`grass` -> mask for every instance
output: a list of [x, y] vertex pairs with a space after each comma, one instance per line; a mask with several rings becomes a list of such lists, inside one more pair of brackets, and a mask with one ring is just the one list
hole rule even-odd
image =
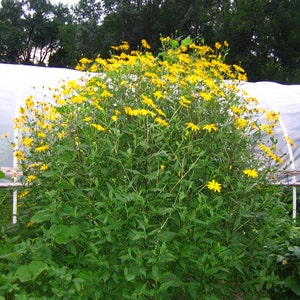
[[12, 196], [13, 192], [12, 189], [6, 189], [2, 188], [4, 189], [0, 189], [0, 225], [3, 225], [8, 223], [11, 222], [12, 218]]

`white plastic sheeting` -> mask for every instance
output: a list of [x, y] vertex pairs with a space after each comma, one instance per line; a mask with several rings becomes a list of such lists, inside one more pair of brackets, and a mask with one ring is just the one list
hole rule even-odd
[[[289, 185], [300, 185], [300, 85], [284, 85], [272, 82], [258, 82], [254, 83], [246, 82], [241, 85], [241, 88], [251, 96], [256, 98], [259, 101], [261, 106], [268, 111], [272, 110], [280, 113], [279, 124], [275, 129], [275, 136], [278, 141], [278, 149], [284, 154], [286, 154], [284, 163], [281, 168], [282, 172], [278, 178], [278, 183]], [[294, 142], [295, 146], [289, 144], [284, 137], [289, 137]]]
[[13, 120], [17, 115], [20, 107], [25, 104], [25, 99], [30, 95], [39, 95], [39, 100], [43, 99], [46, 101], [53, 92], [49, 91], [49, 87], [53, 88], [60, 87], [62, 80], [66, 80], [79, 79], [82, 75], [82, 73], [74, 70], [59, 68], [50, 68], [20, 65], [0, 64], [0, 167], [13, 167], [13, 158], [9, 143], [5, 140], [1, 138], [4, 133], [9, 133], [9, 138], [12, 142], [14, 137]]
[[[11, 141], [14, 135], [13, 124], [13, 120], [18, 113], [19, 107], [24, 105], [26, 98], [30, 95], [38, 95], [40, 99], [51, 101], [49, 97], [52, 93], [48, 88], [52, 88], [59, 87], [62, 79], [67, 81], [81, 78], [82, 73], [74, 70], [59, 68], [50, 68], [30, 66], [3, 64], [0, 65], [0, 167], [11, 167], [15, 164], [9, 143], [1, 137], [5, 133], [10, 133]], [[272, 82], [257, 82], [255, 83], [247, 82], [241, 84], [241, 88], [249, 94], [249, 96], [255, 97], [266, 110], [273, 110], [280, 113], [280, 122], [275, 131], [275, 135], [278, 140], [278, 145], [282, 152], [287, 152], [286, 160], [282, 167], [282, 175], [276, 183], [295, 186], [300, 184], [300, 85], [283, 85]], [[294, 186], [293, 195], [293, 217], [296, 218], [296, 190]], [[284, 136], [291, 138], [297, 147], [293, 147], [284, 140]]]

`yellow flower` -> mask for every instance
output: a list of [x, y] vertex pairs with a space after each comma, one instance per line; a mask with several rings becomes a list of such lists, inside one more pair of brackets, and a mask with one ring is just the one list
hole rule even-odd
[[19, 110], [19, 114], [21, 115], [25, 114], [26, 110], [26, 108], [22, 107], [20, 107]]
[[235, 64], [233, 64], [233, 66], [236, 71], [241, 73], [245, 73], [245, 70], [239, 66]]
[[277, 122], [279, 121], [280, 116], [280, 112], [276, 112], [272, 110], [270, 111], [265, 111], [266, 119], [268, 121], [273, 120]]
[[56, 100], [56, 104], [59, 105], [63, 106], [67, 104], [67, 101], [63, 99], [60, 98]]
[[152, 94], [158, 99], [165, 97], [164, 96], [162, 92], [160, 91], [156, 91]]
[[98, 71], [99, 68], [97, 64], [93, 64], [90, 68], [90, 71], [94, 73]]
[[40, 171], [44, 171], [48, 169], [48, 166], [45, 164], [43, 164], [42, 166], [41, 164]]
[[276, 159], [276, 160], [279, 164], [283, 164], [284, 162], [284, 161], [281, 157], [277, 156]]
[[105, 128], [103, 127], [99, 124], [92, 123], [91, 126], [92, 126], [98, 130], [99, 131], [105, 131]]
[[256, 170], [254, 169], [246, 169], [242, 172], [249, 177], [256, 178], [258, 177], [258, 174]]
[[132, 116], [133, 115], [133, 111], [131, 107], [125, 106], [124, 109], [126, 114]]
[[296, 148], [296, 146], [291, 138], [287, 136], [284, 136], [285, 141], [290, 145], [295, 148]]
[[218, 42], [215, 43], [215, 48], [218, 50], [223, 46]]
[[123, 43], [119, 46], [119, 50], [121, 50], [125, 51], [129, 50], [130, 46], [129, 46], [128, 42], [124, 41], [121, 42]]
[[93, 118], [91, 117], [87, 117], [83, 119], [84, 122], [88, 122]]
[[135, 109], [137, 110], [132, 110], [133, 115], [136, 116], [144, 116], [151, 115], [153, 118], [155, 115], [155, 113], [149, 110], [143, 109]]
[[104, 110], [103, 109], [103, 107], [102, 107], [95, 102], [93, 102], [93, 105], [100, 111]]
[[18, 198], [22, 198], [26, 196], [26, 195], [30, 193], [28, 192], [30, 191], [26, 190], [24, 191], [18, 195]]
[[109, 92], [110, 91], [104, 90], [100, 95], [100, 97], [106, 98], [111, 97], [114, 95]]
[[201, 128], [197, 125], [191, 122], [185, 124], [187, 129], [191, 129], [193, 131], [199, 131], [200, 129]]
[[241, 118], [237, 118], [235, 121], [235, 123], [236, 127], [241, 128], [245, 128], [247, 126], [248, 122], [247, 120]]
[[67, 134], [66, 132], [59, 132], [58, 131], [57, 136], [59, 139], [63, 139]]
[[155, 108], [156, 112], [161, 116], [166, 118], [166, 114], [160, 109], [159, 108]]
[[42, 132], [38, 132], [38, 137], [45, 138], [46, 136], [46, 134]]
[[229, 43], [226, 41], [224, 41], [224, 45], [225, 47], [229, 47]]
[[35, 175], [29, 175], [26, 180], [26, 183], [30, 183], [37, 178], [36, 177]]
[[161, 125], [165, 127], [167, 127], [169, 125], [168, 122], [158, 117], [155, 119], [155, 123], [156, 122]]
[[78, 61], [82, 64], [88, 64], [92, 62], [92, 60], [87, 58], [82, 58]]
[[231, 108], [232, 112], [238, 115], [244, 114], [243, 113], [244, 111], [240, 108], [236, 106], [232, 106]]
[[119, 49], [119, 47], [117, 46], [113, 46], [112, 44], [111, 48], [114, 50], [118, 51]]
[[212, 95], [208, 93], [201, 92], [200, 95], [204, 100], [209, 101], [212, 99]]
[[31, 227], [34, 223], [35, 222], [29, 221], [26, 225], [26, 227]]
[[2, 136], [2, 138], [7, 138], [9, 135], [9, 133], [4, 133]]
[[180, 49], [182, 52], [186, 52], [188, 49], [188, 47], [183, 45], [181, 45]]
[[142, 100], [142, 102], [147, 105], [151, 107], [156, 108], [156, 106], [151, 98], [148, 97], [144, 95], [142, 95], [143, 102]]
[[34, 105], [33, 96], [29, 96], [25, 101], [25, 103], [26, 107], [30, 109], [33, 108]]
[[45, 145], [35, 148], [35, 152], [40, 153], [38, 152], [43, 152], [49, 149], [49, 146], [48, 145]]
[[215, 181], [216, 180], [211, 180], [213, 181], [208, 182], [207, 186], [209, 190], [214, 190], [214, 192], [219, 192], [220, 194], [222, 187], [221, 189], [221, 184]]
[[181, 98], [179, 102], [180, 105], [185, 108], [188, 108], [191, 102], [190, 100], [186, 99], [186, 98], [185, 96], [181, 96]]
[[115, 121], [113, 122], [117, 121], [118, 117], [115, 115], [114, 115], [111, 117], [112, 121]]
[[260, 125], [260, 129], [265, 131], [267, 134], [272, 135], [273, 133], [273, 132], [270, 125], [262, 124]]
[[142, 38], [141, 44], [142, 42], [142, 46], [146, 49], [151, 49], [151, 47], [144, 38], [143, 40]]
[[203, 129], [209, 131], [207, 132], [211, 132], [211, 130], [212, 130], [216, 131], [217, 129], [216, 125], [214, 124], [208, 124], [204, 126], [203, 125]]
[[30, 147], [31, 143], [32, 145], [33, 139], [28, 137], [27, 137], [22, 139], [21, 138], [21, 142], [27, 147]]
[[163, 165], [160, 165], [160, 169], [163, 171], [165, 169], [165, 165], [161, 164]]

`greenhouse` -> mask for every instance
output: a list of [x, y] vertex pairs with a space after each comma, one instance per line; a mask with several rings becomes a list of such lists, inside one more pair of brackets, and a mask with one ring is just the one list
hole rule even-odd
[[[299, 120], [300, 114], [300, 85], [283, 85], [272, 82], [248, 82], [241, 84], [241, 88], [251, 96], [256, 98], [264, 109], [280, 112], [279, 126], [275, 129], [275, 136], [278, 141], [278, 147], [282, 153], [287, 153], [285, 161], [281, 168], [276, 184], [291, 186], [293, 198], [293, 218], [296, 219], [297, 207], [297, 197], [296, 186], [300, 186], [300, 124]], [[52, 89], [60, 86], [63, 81], [67, 81], [73, 79], [78, 79], [82, 76], [81, 72], [73, 70], [65, 69], [15, 65], [4, 64], [0, 64], [1, 79], [0, 84], [0, 101], [1, 105], [0, 110], [0, 136], [6, 136], [8, 133], [8, 138], [12, 143], [15, 135], [13, 124], [13, 120], [17, 116], [20, 106], [24, 105], [25, 99], [30, 95], [34, 95], [44, 101], [51, 101]], [[13, 186], [17, 188], [18, 182], [12, 183], [11, 178], [12, 174], [17, 166], [10, 148], [10, 144], [7, 139], [0, 139], [0, 165], [1, 169], [7, 178], [0, 180], [1, 187]], [[16, 222], [16, 214], [17, 196], [15, 191], [13, 202], [13, 212], [14, 218], [13, 222]]]

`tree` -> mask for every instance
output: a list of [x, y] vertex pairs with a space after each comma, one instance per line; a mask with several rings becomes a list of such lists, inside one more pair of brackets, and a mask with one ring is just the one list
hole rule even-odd
[[72, 19], [66, 24], [59, 27], [59, 31], [60, 49], [50, 57], [49, 65], [54, 66], [60, 66], [64, 65], [70, 67], [74, 67], [82, 56], [94, 58], [101, 52], [101, 37], [100, 24], [103, 13], [103, 10], [101, 1], [93, 0], [80, 0], [72, 9]]
[[0, 40], [0, 61], [4, 62], [17, 63], [22, 60], [22, 53], [24, 37], [24, 33], [23, 29], [24, 25], [22, 3], [18, 1], [14, 0], [2, 0], [0, 10], [0, 33], [1, 31]]
[[56, 6], [51, 4], [49, 0], [27, 0], [23, 1], [7, 0], [3, 0], [0, 12], [0, 28], [3, 33], [0, 38], [1, 44], [1, 60], [12, 63], [39, 64], [45, 64], [50, 54], [59, 49], [59, 26], [63, 25], [66, 21], [69, 13], [67, 6], [60, 5]]

